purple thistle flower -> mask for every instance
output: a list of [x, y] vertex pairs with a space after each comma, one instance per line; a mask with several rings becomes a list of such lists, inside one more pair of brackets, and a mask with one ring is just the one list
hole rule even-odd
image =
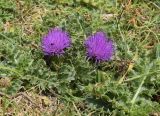
[[42, 49], [45, 55], [47, 55], [51, 56], [56, 55], [58, 56], [63, 54], [64, 53], [64, 49], [70, 47], [71, 43], [71, 40], [67, 32], [64, 32], [62, 29], [58, 28], [54, 28], [50, 30], [47, 35], [45, 35], [42, 39]]
[[113, 55], [115, 50], [114, 47], [113, 41], [108, 38], [104, 32], [96, 32], [96, 33], [88, 37], [89, 38], [85, 41], [85, 45], [87, 53], [88, 58], [93, 59], [97, 61], [107, 61], [111, 59]]

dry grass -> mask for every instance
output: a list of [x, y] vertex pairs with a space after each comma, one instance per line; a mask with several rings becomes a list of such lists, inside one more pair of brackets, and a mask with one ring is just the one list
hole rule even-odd
[[60, 104], [58, 99], [56, 98], [58, 97], [49, 97], [41, 95], [31, 92], [24, 92], [22, 93], [17, 93], [17, 94], [13, 96], [9, 96], [2, 93], [1, 92], [0, 102], [1, 100], [0, 107], [0, 113], [5, 115], [8, 116], [14, 115], [17, 116], [26, 116], [24, 115], [31, 116], [38, 116], [45, 115], [49, 116], [53, 114], [57, 114], [59, 109], [64, 105], [62, 104]]

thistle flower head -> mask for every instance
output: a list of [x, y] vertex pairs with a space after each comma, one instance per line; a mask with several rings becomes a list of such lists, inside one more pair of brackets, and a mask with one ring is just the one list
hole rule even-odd
[[85, 40], [85, 45], [87, 53], [87, 57], [90, 57], [88, 58], [93, 59], [97, 61], [107, 61], [111, 59], [114, 53], [114, 49], [115, 51], [113, 41], [108, 38], [104, 32], [96, 32], [96, 33], [88, 37], [86, 41]]
[[71, 43], [71, 40], [67, 32], [66, 32], [59, 28], [54, 28], [50, 30], [47, 35], [45, 35], [42, 39], [42, 49], [44, 54], [47, 55], [51, 56], [56, 55], [62, 55], [64, 53], [64, 49], [70, 47]]

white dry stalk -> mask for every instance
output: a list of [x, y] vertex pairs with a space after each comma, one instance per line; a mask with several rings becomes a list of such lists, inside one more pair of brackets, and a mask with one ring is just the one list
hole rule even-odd
[[108, 22], [109, 21], [113, 18], [117, 16], [117, 14], [102, 14], [102, 16], [101, 16], [103, 20]]

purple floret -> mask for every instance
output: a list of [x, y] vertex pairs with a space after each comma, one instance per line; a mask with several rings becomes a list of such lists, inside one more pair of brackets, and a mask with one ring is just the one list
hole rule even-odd
[[93, 59], [97, 61], [106, 61], [111, 60], [111, 59], [113, 55], [115, 50], [114, 47], [113, 41], [108, 38], [104, 32], [96, 32], [96, 33], [88, 37], [86, 41], [85, 40], [85, 45], [87, 53], [87, 57], [90, 57], [88, 58]]
[[54, 28], [50, 30], [49, 33], [42, 38], [42, 49], [44, 54], [47, 55], [51, 56], [56, 55], [58, 56], [63, 54], [64, 53], [64, 49], [70, 47], [71, 43], [71, 40], [67, 32], [64, 32], [62, 29], [58, 28]]

